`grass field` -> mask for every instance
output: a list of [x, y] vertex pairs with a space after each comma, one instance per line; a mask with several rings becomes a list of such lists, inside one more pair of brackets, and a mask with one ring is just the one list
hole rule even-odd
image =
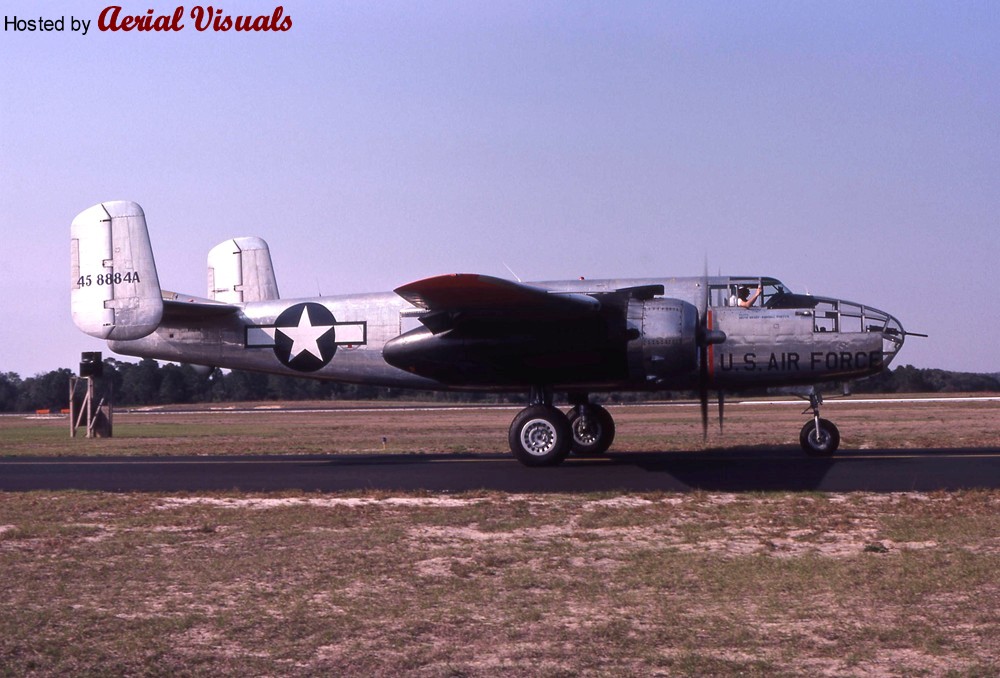
[[[388, 409], [351, 403], [336, 411], [314, 409], [331, 406], [327, 403], [295, 403], [296, 411], [279, 411], [272, 405], [251, 404], [236, 411], [230, 406], [163, 412], [155, 408], [116, 412], [112, 439], [69, 439], [69, 417], [38, 418], [21, 416], [0, 416], [0, 455], [38, 455], [311, 454], [392, 453], [507, 452], [506, 431], [518, 407], [463, 407], [430, 409], [425, 405]], [[799, 430], [809, 417], [803, 413], [804, 401], [790, 400], [777, 405], [774, 401], [742, 400], [727, 404], [724, 431], [719, 431], [715, 406], [707, 442], [702, 437], [699, 409], [695, 403], [677, 403], [645, 406], [608, 406], [618, 426], [614, 451], [687, 451], [721, 447], [798, 445]], [[903, 448], [996, 446], [1000, 440], [1000, 400], [942, 402], [938, 400], [874, 403], [849, 399], [827, 401], [822, 414], [840, 427], [843, 449]]]
[[[927, 494], [640, 494], [511, 496], [499, 493], [385, 495], [378, 493], [173, 495], [33, 492], [0, 494], [0, 675], [402, 675], [451, 676], [524, 675], [995, 676], [1000, 667], [1000, 491]], [[67, 421], [0, 417], [0, 447], [5, 455], [351, 453], [383, 450], [397, 453], [502, 451], [512, 410], [396, 411], [118, 414], [111, 440], [69, 440]], [[842, 404], [829, 404], [823, 414], [840, 425], [846, 447], [995, 447], [1000, 424], [998, 402]], [[733, 445], [796, 445], [801, 405], [733, 404], [727, 408], [726, 432], [702, 443], [697, 407], [616, 407], [617, 450], [699, 449]]]

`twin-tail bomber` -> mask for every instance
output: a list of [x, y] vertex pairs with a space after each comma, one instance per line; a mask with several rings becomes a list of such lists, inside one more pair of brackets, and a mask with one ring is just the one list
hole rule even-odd
[[[776, 278], [753, 276], [553, 281], [526, 284], [477, 274], [441, 275], [406, 284], [389, 293], [281, 300], [266, 243], [260, 238], [234, 238], [209, 251], [207, 299], [163, 291], [159, 284], [143, 211], [135, 202], [115, 201], [96, 205], [78, 214], [71, 226], [72, 316], [81, 331], [107, 341], [112, 352], [199, 365], [394, 387], [526, 393], [530, 404], [514, 417], [507, 439], [514, 456], [529, 467], [558, 464], [569, 454], [601, 454], [610, 447], [616, 430], [609, 411], [589, 400], [592, 393], [612, 391], [693, 390], [700, 394], [703, 428], [707, 426], [708, 392], [718, 392], [722, 417], [722, 393], [771, 386], [809, 386], [864, 377], [885, 369], [900, 349], [907, 334], [896, 318], [873, 307], [837, 299], [792, 293]], [[800, 440], [806, 453], [830, 455], [839, 447], [839, 430], [819, 414], [821, 397], [810, 388], [811, 417], [801, 429]], [[554, 393], [565, 393], [571, 408], [566, 415], [552, 404]]]

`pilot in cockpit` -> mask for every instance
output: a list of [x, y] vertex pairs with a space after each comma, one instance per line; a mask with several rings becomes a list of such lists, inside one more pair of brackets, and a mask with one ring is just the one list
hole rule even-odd
[[737, 291], [737, 300], [736, 305], [746, 308], [752, 307], [755, 301], [759, 298], [762, 293], [762, 286], [758, 285], [752, 296], [747, 285], [741, 285]]

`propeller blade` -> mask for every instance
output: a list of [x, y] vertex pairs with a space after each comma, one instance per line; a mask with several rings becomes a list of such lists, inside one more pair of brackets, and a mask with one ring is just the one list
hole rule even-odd
[[718, 397], [719, 419], [720, 434], [724, 433], [723, 432], [724, 408], [724, 394], [722, 391], [718, 391]]
[[700, 308], [698, 310], [702, 324], [704, 325], [707, 310], [709, 302], [708, 266], [707, 259], [707, 255], [704, 260], [703, 273], [701, 283], [702, 291]]
[[700, 379], [699, 390], [699, 395], [701, 415], [703, 434], [703, 440], [707, 440], [708, 422], [708, 399], [707, 374]]
[[702, 293], [700, 299], [700, 305], [698, 309], [699, 321], [698, 341], [699, 345], [699, 378], [698, 387], [703, 433], [703, 441], [707, 441], [708, 419], [708, 333], [707, 311], [709, 302], [708, 267], [707, 254], [704, 261], [703, 273], [701, 283]]

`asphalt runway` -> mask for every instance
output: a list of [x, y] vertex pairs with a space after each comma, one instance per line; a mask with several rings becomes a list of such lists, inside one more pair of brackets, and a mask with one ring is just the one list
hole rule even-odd
[[493, 490], [513, 493], [647, 491], [863, 491], [886, 492], [1000, 488], [1000, 448], [844, 450], [831, 459], [807, 458], [797, 446], [773, 448], [737, 448], [718, 451], [651, 453], [612, 452], [601, 458], [572, 458], [555, 468], [526, 468], [507, 455], [382, 455], [223, 457], [160, 457], [0, 458], [0, 491], [61, 490], [73, 489], [121, 492], [276, 491], [359, 491], [370, 490], [450, 492]]

